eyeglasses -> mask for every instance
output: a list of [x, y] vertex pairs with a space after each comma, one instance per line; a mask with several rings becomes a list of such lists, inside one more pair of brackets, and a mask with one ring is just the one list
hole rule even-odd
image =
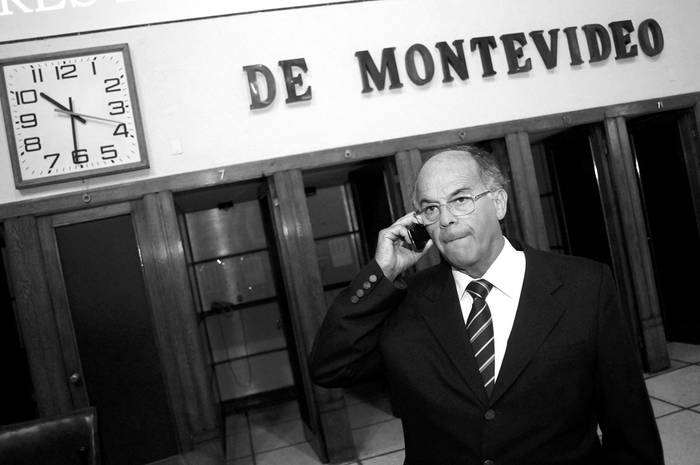
[[428, 225], [437, 222], [440, 216], [440, 207], [445, 206], [454, 216], [463, 216], [471, 214], [476, 209], [476, 201], [482, 197], [492, 192], [490, 189], [474, 196], [463, 195], [458, 196], [444, 204], [434, 204], [426, 206], [415, 213], [421, 218], [424, 225]]

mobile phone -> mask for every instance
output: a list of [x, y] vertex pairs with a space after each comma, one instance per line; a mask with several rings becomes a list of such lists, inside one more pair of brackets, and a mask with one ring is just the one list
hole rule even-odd
[[417, 252], [421, 252], [424, 248], [430, 238], [430, 236], [426, 228], [423, 224], [419, 223], [413, 223], [407, 227], [410, 241], [410, 245], [411, 249]]

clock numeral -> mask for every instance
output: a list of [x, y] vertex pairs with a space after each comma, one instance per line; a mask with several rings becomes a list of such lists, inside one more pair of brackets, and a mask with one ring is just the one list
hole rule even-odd
[[[106, 146], [101, 146], [102, 159], [105, 160], [109, 160], [117, 158], [118, 155], [116, 150], [113, 145], [108, 145]], [[112, 154], [108, 156], [104, 156], [108, 154]]]
[[77, 68], [75, 64], [63, 64], [55, 67], [56, 77], [57, 80], [73, 78], [77, 78]]
[[87, 150], [85, 149], [79, 149], [75, 151], [71, 151], [73, 163], [78, 165], [81, 164], [87, 163], [89, 159]]
[[112, 109], [109, 114], [115, 116], [113, 115], [117, 115], [124, 114], [126, 110], [125, 109], [125, 103], [122, 101], [113, 101], [108, 103], [108, 104]]
[[30, 89], [21, 91], [14, 93], [17, 105], [25, 104], [29, 104], [36, 103], [38, 100], [37, 92], [33, 89]]
[[91, 63], [93, 74], [94, 75], [96, 75], [97, 74], [96, 65], [95, 59], [93, 59]]
[[29, 128], [36, 127], [38, 123], [37, 124], [37, 119], [36, 114], [32, 113], [28, 113], [30, 114], [22, 114], [19, 119], [21, 124], [22, 129], [23, 128]]
[[32, 74], [33, 82], [35, 83], [39, 82], [43, 82], [44, 78], [43, 77], [43, 70], [39, 68], [35, 69], [36, 68], [32, 68]]
[[128, 131], [125, 123], [119, 123], [115, 129], [113, 133], [114, 136], [118, 136], [123, 135], [124, 137], [128, 137]]
[[120, 87], [121, 82], [119, 78], [108, 78], [110, 79], [105, 79], [104, 82], [107, 86], [105, 87], [105, 91], [106, 93], [115, 92], [121, 92], [122, 89]]
[[59, 153], [56, 153], [52, 154], [48, 154], [43, 157], [46, 161], [47, 158], [54, 157], [53, 161], [49, 167], [49, 170], [53, 169], [60, 155]]
[[32, 138], [28, 138], [24, 139], [24, 147], [27, 152], [33, 152], [41, 150], [42, 146], [41, 147], [41, 142], [39, 137], [30, 137]]

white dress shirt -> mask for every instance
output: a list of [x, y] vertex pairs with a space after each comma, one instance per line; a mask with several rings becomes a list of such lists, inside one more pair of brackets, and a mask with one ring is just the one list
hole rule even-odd
[[[515, 318], [523, 283], [525, 271], [525, 256], [523, 252], [515, 250], [508, 240], [504, 238], [504, 247], [494, 262], [481, 278], [490, 282], [493, 286], [486, 300], [491, 313], [494, 333], [495, 367], [496, 380], [506, 351], [507, 344]], [[453, 268], [452, 272], [456, 287], [457, 295], [461, 296], [460, 302], [463, 318], [466, 325], [471, 308], [473, 300], [470, 294], [465, 290], [469, 283], [475, 279], [460, 271]]]

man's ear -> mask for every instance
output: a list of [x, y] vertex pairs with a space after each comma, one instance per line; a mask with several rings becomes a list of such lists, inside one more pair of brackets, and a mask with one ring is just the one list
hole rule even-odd
[[504, 189], [500, 189], [496, 191], [492, 194], [493, 201], [496, 207], [497, 216], [498, 220], [502, 220], [505, 216], [507, 211], [507, 203], [508, 197], [507, 193]]

